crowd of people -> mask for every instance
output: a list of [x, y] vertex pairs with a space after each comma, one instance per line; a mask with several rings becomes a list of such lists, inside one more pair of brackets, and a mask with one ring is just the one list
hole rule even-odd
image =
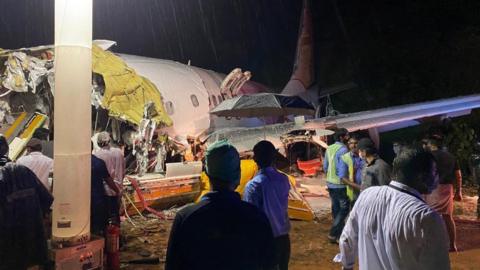
[[246, 186], [242, 200], [240, 195], [234, 191], [240, 182], [240, 156], [236, 149], [226, 141], [220, 141], [211, 145], [207, 150], [205, 156], [205, 162], [206, 172], [210, 180], [212, 191], [204, 196], [199, 203], [185, 208], [178, 212], [173, 223], [168, 245], [165, 269], [287, 269], [290, 255], [290, 244], [289, 235], [290, 225], [287, 210], [290, 185], [287, 176], [277, 171], [273, 166], [276, 149], [269, 141], [261, 141], [254, 146], [254, 159], [260, 169], [258, 173]]
[[453, 200], [462, 200], [461, 190], [462, 182], [461, 172], [455, 157], [441, 146], [441, 136], [433, 134], [422, 140], [422, 147], [415, 147], [399, 141], [393, 143], [396, 156], [393, 162], [393, 171], [390, 165], [380, 158], [374, 142], [368, 138], [359, 139], [354, 135], [350, 136], [346, 129], [338, 129], [334, 135], [335, 143], [327, 148], [324, 160], [324, 169], [332, 206], [331, 210], [333, 222], [328, 237], [331, 243], [338, 243], [341, 250], [341, 259], [344, 269], [353, 269], [354, 262], [358, 258], [360, 269], [449, 269], [448, 252], [457, 250], [456, 243], [455, 224], [453, 218]]
[[[0, 240], [0, 269], [26, 269], [32, 266], [45, 266], [48, 262], [48, 254], [47, 239], [51, 237], [51, 209], [54, 198], [52, 194], [54, 184], [51, 180], [53, 169], [53, 145], [46, 138], [44, 129], [38, 129], [26, 145], [26, 154], [13, 162], [8, 158], [9, 144], [4, 136], [0, 134]], [[92, 141], [91, 172], [91, 192], [90, 231], [94, 234], [103, 235], [106, 227], [109, 222], [120, 225], [120, 205], [123, 182], [125, 174], [125, 164], [123, 152], [118, 148], [112, 146], [109, 133], [101, 132], [96, 138], [95, 142], [99, 147], [95, 150]]]
[[[336, 129], [334, 136], [335, 142], [326, 149], [323, 166], [331, 202], [332, 224], [327, 238], [332, 243], [339, 245], [341, 262], [344, 269], [352, 269], [357, 259], [361, 269], [450, 269], [448, 251], [457, 251], [453, 213], [453, 200], [462, 200], [462, 177], [456, 158], [442, 147], [441, 137], [434, 135], [422, 140], [423, 148], [417, 148], [400, 141], [394, 143], [395, 158], [392, 167], [380, 157], [375, 143], [370, 138], [362, 138], [343, 129]], [[274, 164], [277, 151], [270, 141], [259, 141], [253, 149], [253, 158], [260, 170], [246, 186], [242, 195], [234, 192], [240, 181], [240, 157], [238, 151], [226, 141], [218, 141], [203, 151], [206, 172], [212, 188], [198, 203], [184, 208], [178, 212], [173, 223], [167, 249], [166, 269], [288, 269], [290, 254], [290, 223], [287, 212], [290, 183], [287, 176], [276, 169]], [[41, 152], [44, 141], [40, 138], [33, 138], [27, 145], [27, 154], [13, 163], [8, 159], [8, 144], [4, 136], [0, 136], [0, 198], [2, 221], [0, 233], [8, 245], [0, 245], [0, 269], [16, 269], [46, 263], [47, 255], [45, 223], [53, 201], [52, 184], [48, 179], [53, 169], [53, 160]], [[95, 137], [97, 149], [92, 142], [91, 175], [91, 233], [102, 235], [108, 222], [119, 224], [120, 201], [122, 192], [122, 181], [125, 176], [125, 159], [121, 150], [113, 146], [108, 132], [102, 132]], [[28, 248], [17, 239], [35, 239]], [[19, 254], [31, 253], [28, 260], [20, 260]], [[31, 213], [19, 218], [19, 211]]]
[[[461, 200], [461, 174], [454, 156], [441, 147], [440, 137], [433, 135], [423, 140], [423, 147], [415, 147], [402, 142], [395, 142], [393, 168], [379, 156], [376, 144], [370, 138], [360, 138], [344, 129], [337, 129], [334, 135], [335, 142], [326, 149], [324, 160], [324, 169], [332, 207], [332, 224], [328, 237], [331, 243], [339, 244], [341, 262], [344, 269], [352, 269], [357, 259], [361, 269], [450, 269], [449, 251], [456, 251], [455, 236], [455, 227], [452, 216], [453, 200]], [[222, 141], [210, 146], [206, 153], [206, 170], [212, 185], [212, 192], [206, 195], [199, 204], [190, 206], [180, 211], [173, 224], [167, 252], [166, 269], [287, 269], [290, 255], [289, 224], [287, 212], [289, 182], [286, 176], [273, 167], [275, 148], [269, 141], [261, 141], [254, 148], [254, 159], [260, 169], [257, 175], [247, 184], [242, 198], [234, 192], [240, 177], [238, 152], [228, 142]], [[203, 248], [198, 250], [199, 242]]]

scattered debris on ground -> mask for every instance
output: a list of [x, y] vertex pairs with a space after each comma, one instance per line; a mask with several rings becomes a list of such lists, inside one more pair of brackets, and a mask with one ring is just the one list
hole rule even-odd
[[[290, 270], [318, 270], [341, 269], [340, 265], [333, 262], [333, 258], [339, 251], [337, 245], [328, 243], [327, 236], [331, 222], [331, 217], [328, 209], [330, 205], [327, 195], [321, 188], [314, 187], [310, 181], [305, 181], [303, 186], [312, 194], [304, 194], [317, 215], [317, 219], [311, 222], [292, 220], [292, 229], [290, 234], [292, 249], [290, 264]], [[153, 215], [148, 215], [143, 218], [139, 216], [131, 217], [131, 223], [127, 218], [122, 225], [122, 233], [125, 243], [121, 250], [122, 269], [149, 270], [157, 270], [164, 269], [165, 256], [172, 219], [178, 209], [171, 209], [168, 215], [169, 219], [161, 220]], [[480, 264], [480, 223], [476, 218], [476, 206], [477, 198], [473, 192], [466, 192], [462, 202], [455, 202], [455, 217], [457, 225], [457, 235], [459, 252], [450, 254], [453, 269], [465, 270], [477, 269]]]

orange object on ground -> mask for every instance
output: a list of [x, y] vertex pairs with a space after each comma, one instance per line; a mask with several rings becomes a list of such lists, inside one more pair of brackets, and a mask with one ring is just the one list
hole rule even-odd
[[137, 180], [133, 179], [129, 179], [137, 194], [141, 202], [144, 209], [155, 215], [161, 219], [165, 219], [165, 217], [163, 213], [155, 210], [156, 209], [151, 208], [145, 200], [144, 196], [138, 185], [138, 184]]
[[162, 218], [166, 218], [163, 214], [163, 212], [156, 211], [155, 209], [168, 209], [175, 205], [182, 205], [190, 202], [196, 198], [200, 192], [200, 183], [198, 175], [191, 175], [166, 178], [157, 174], [147, 174], [146, 176], [140, 177], [133, 175], [125, 176], [130, 181], [130, 185], [126, 185], [124, 197], [131, 203], [126, 205], [128, 214], [132, 215], [137, 213], [135, 207], [140, 211], [146, 210]]
[[322, 162], [320, 158], [319, 158], [311, 160], [306, 161], [302, 161], [298, 160], [297, 161], [298, 168], [304, 172], [304, 176], [314, 176], [319, 169], [321, 168], [322, 164]]

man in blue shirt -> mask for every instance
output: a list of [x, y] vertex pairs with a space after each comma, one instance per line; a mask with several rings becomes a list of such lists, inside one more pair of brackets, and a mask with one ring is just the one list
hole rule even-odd
[[328, 147], [325, 154], [323, 167], [326, 174], [327, 187], [331, 201], [333, 223], [330, 230], [328, 237], [331, 243], [337, 243], [338, 240], [341, 234], [349, 211], [350, 205], [346, 190], [346, 185], [341, 180], [340, 173], [338, 165], [341, 161], [341, 157], [349, 151], [345, 145], [349, 138], [349, 132], [344, 128], [340, 128], [335, 131], [334, 137], [335, 143]]
[[340, 176], [343, 183], [347, 185], [347, 195], [351, 202], [352, 208], [360, 192], [361, 186], [362, 174], [362, 170], [366, 163], [360, 158], [358, 151], [358, 136], [351, 136], [348, 142], [348, 147], [350, 151], [343, 155], [338, 165], [339, 176]]
[[272, 143], [268, 141], [261, 141], [255, 145], [253, 149], [254, 155], [254, 159], [260, 169], [256, 176], [247, 184], [244, 191], [243, 200], [256, 206], [264, 212], [268, 218], [272, 228], [274, 239], [274, 253], [275, 263], [280, 270], [288, 269], [290, 253], [290, 243], [289, 236], [290, 224], [287, 211], [288, 209], [288, 199], [290, 187], [289, 181], [287, 176], [277, 171], [273, 166], [275, 158], [276, 150]]
[[91, 157], [91, 221], [90, 226], [92, 234], [102, 235], [105, 229], [107, 224], [108, 216], [107, 199], [105, 195], [104, 182], [118, 194], [120, 193], [118, 188], [109, 174], [104, 161], [93, 155]]

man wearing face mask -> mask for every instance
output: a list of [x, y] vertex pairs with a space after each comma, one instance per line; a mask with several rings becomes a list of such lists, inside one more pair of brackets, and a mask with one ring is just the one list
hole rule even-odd
[[363, 191], [351, 212], [340, 239], [341, 261], [344, 269], [352, 269], [358, 255], [359, 268], [372, 270], [389, 269], [396, 270], [405, 269], [446, 270], [450, 269], [447, 234], [441, 216], [424, 202], [421, 195], [431, 193], [438, 184], [438, 176], [434, 157], [430, 153], [409, 148], [402, 151], [394, 162], [393, 179], [389, 185], [373, 187]]
[[368, 138], [362, 138], [358, 143], [359, 156], [365, 161], [366, 165], [362, 172], [362, 178], [361, 189], [362, 191], [372, 186], [386, 185], [390, 182], [391, 178], [391, 167], [382, 159], [378, 156], [376, 147], [372, 140]]

